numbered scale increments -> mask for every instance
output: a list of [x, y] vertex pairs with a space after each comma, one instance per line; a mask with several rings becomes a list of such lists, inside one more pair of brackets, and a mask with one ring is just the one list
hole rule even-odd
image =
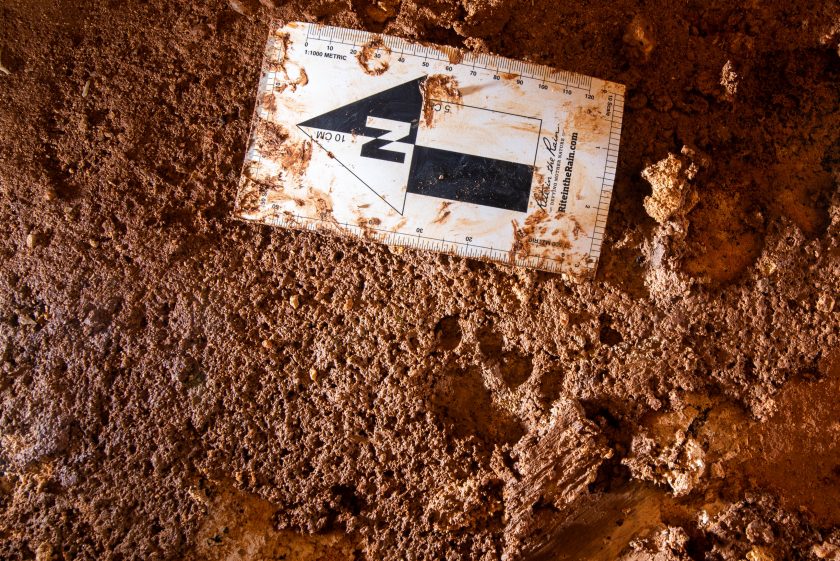
[[236, 216], [290, 228], [349, 234], [381, 243], [436, 251], [585, 277], [594, 271], [599, 255], [616, 171], [624, 98], [624, 86], [551, 68], [489, 55], [473, 55], [448, 47], [421, 45], [394, 37], [304, 23], [273, 27], [267, 45], [250, 140], [237, 197]]

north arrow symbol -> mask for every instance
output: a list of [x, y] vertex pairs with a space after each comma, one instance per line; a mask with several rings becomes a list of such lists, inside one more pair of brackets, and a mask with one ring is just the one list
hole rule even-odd
[[[297, 126], [318, 145], [331, 153], [336, 161], [398, 213], [404, 215], [407, 193], [499, 208], [526, 213], [533, 174], [531, 165], [448, 150], [438, 146], [424, 146], [418, 143], [418, 130], [423, 104], [422, 86], [425, 76], [385, 90], [301, 122]], [[325, 132], [350, 134], [350, 141], [324, 143], [330, 138]]]
[[[320, 146], [330, 151], [338, 162], [400, 214], [404, 212], [407, 179], [423, 101], [420, 86], [426, 77], [420, 77], [392, 88], [379, 92], [300, 123], [296, 125]], [[354, 137], [352, 142], [331, 143], [327, 149], [317, 131], [328, 131], [345, 133]]]

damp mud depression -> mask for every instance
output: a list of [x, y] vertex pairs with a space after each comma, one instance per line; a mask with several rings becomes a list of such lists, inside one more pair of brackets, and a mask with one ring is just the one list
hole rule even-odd
[[[572, 560], [729, 560], [840, 559], [840, 194], [840, 7], [834, 2], [615, 2], [592, 6], [572, 2], [471, 0], [145, 2], [10, 0], [0, 6], [0, 556], [7, 559]], [[627, 85], [624, 125], [614, 196], [597, 275], [591, 282], [573, 282], [563, 276], [238, 221], [233, 214], [269, 23], [274, 19], [325, 23], [545, 64]], [[311, 147], [286, 146], [283, 130], [265, 137], [292, 160]]]

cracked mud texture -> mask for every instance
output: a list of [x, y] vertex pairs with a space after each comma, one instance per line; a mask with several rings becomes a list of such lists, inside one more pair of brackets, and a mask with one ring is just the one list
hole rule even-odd
[[[840, 252], [840, 52], [840, 7], [835, 3], [613, 2], [591, 7], [571, 3], [486, 0], [386, 1], [77, 2], [7, 0], [0, 10], [0, 559], [690, 559], [772, 561], [840, 558], [840, 352], [838, 348]], [[558, 276], [244, 223], [231, 218], [269, 20], [275, 18], [342, 25], [543, 63], [626, 84], [628, 91], [618, 176], [597, 280], [570, 285]], [[643, 203], [668, 183], [692, 193], [652, 219]], [[651, 185], [641, 174], [671, 156], [697, 172]]]

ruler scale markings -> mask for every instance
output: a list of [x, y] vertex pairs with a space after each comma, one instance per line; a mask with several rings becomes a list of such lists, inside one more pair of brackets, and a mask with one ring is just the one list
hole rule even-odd
[[[265, 53], [270, 62], [285, 54], [284, 73], [263, 73], [236, 211], [239, 217], [294, 229], [354, 236], [372, 241], [578, 275], [594, 271], [601, 248], [617, 164], [623, 106], [623, 86], [530, 62], [490, 55], [467, 53], [455, 63], [451, 48], [422, 45], [399, 38], [319, 25], [295, 23], [274, 30]], [[285, 132], [282, 142], [272, 141], [272, 126]], [[276, 33], [287, 33], [287, 48], [282, 52]], [[578, 124], [572, 115], [585, 110], [589, 118]], [[304, 68], [309, 82], [294, 81]], [[310, 41], [306, 50], [297, 44]], [[361, 52], [371, 54], [362, 62]]]
[[[597, 248], [595, 244], [598, 223], [602, 222], [605, 229], [606, 224], [606, 217], [608, 213], [612, 189], [613, 178], [609, 180], [609, 189], [605, 191], [606, 184], [608, 180], [603, 177], [601, 187], [601, 192], [599, 196], [598, 211], [598, 217], [596, 220], [596, 228], [593, 232], [593, 237], [589, 253], [591, 258], [600, 256], [601, 245], [601, 236], [598, 236], [597, 243]], [[615, 94], [613, 101], [613, 112], [610, 120], [609, 147], [605, 167], [604, 176], [606, 176], [609, 165], [610, 154], [614, 151], [617, 153], [620, 137], [615, 141], [616, 147], [612, 149], [613, 139], [613, 132], [615, 128], [615, 123], [616, 115], [619, 114], [619, 124], [621, 117], [619, 112], [623, 107], [623, 95], [619, 94]], [[604, 201], [604, 195], [606, 191], [608, 200]]]

